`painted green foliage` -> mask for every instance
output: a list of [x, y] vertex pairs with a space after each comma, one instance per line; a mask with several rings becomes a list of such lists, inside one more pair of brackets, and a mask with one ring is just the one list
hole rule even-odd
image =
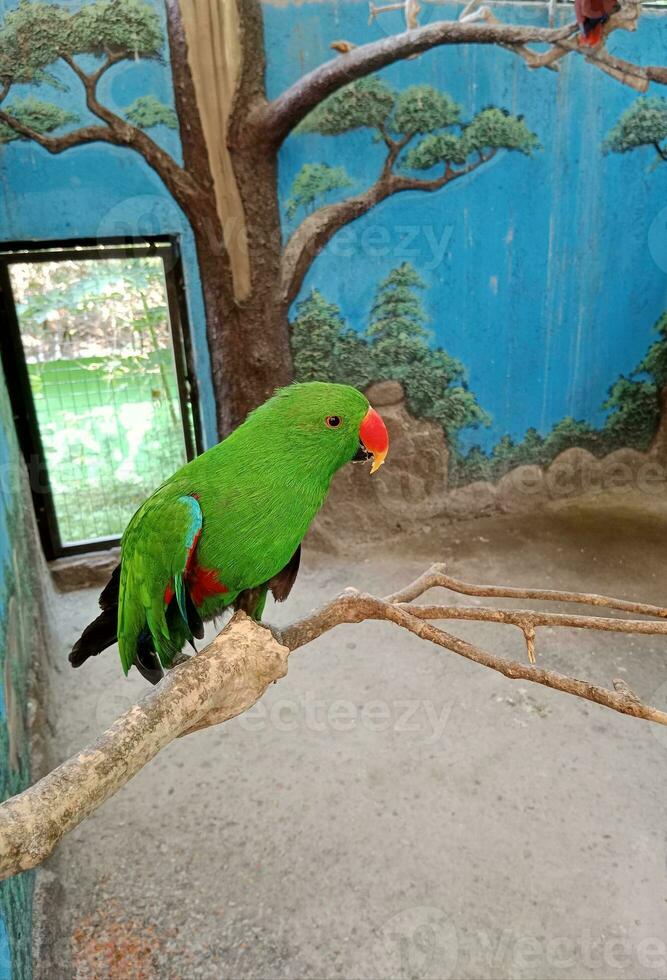
[[[447, 94], [427, 84], [415, 85], [399, 92], [374, 75], [346, 86], [321, 103], [297, 128], [296, 133], [337, 136], [361, 129], [371, 129], [376, 140], [395, 150], [398, 166], [404, 173], [437, 169], [451, 174], [453, 165], [465, 168], [472, 160], [475, 167], [485, 162], [499, 149], [513, 150], [529, 155], [541, 145], [521, 118], [495, 107], [485, 108], [467, 122], [461, 121], [462, 108]], [[343, 167], [330, 167], [325, 164], [306, 164], [295, 178], [287, 205], [287, 216], [292, 218], [300, 206], [307, 208], [333, 190], [350, 186], [352, 182]], [[304, 185], [310, 191], [306, 200], [303, 194]]]
[[161, 103], [155, 96], [149, 94], [137, 98], [125, 111], [126, 119], [139, 128], [148, 129], [158, 125], [163, 125], [172, 130], [176, 130], [178, 126], [178, 119], [174, 109]]
[[582, 448], [600, 457], [623, 447], [630, 447], [640, 451], [648, 450], [656, 433], [660, 419], [660, 392], [667, 384], [667, 314], [663, 314], [655, 326], [660, 338], [651, 345], [648, 352], [629, 377], [621, 376], [610, 388], [608, 397], [602, 407], [609, 412], [602, 428], [596, 429], [584, 421], [566, 417], [557, 423], [547, 435], [543, 437], [535, 428], [529, 428], [521, 442], [515, 442], [507, 435], [503, 436], [489, 456], [477, 445], [454, 460], [453, 481], [460, 485], [479, 480], [496, 480], [515, 467], [526, 464], [547, 466], [562, 452], [571, 448]]
[[645, 372], [660, 390], [667, 388], [667, 313], [663, 313], [654, 328], [659, 335], [659, 339], [652, 344], [643, 360], [636, 369], [636, 373]]
[[[155, 10], [141, 0], [97, 0], [75, 11], [53, 4], [21, 0], [19, 6], [6, 14], [0, 32], [0, 76], [5, 84], [33, 84], [62, 89], [64, 84], [52, 73], [53, 67], [81, 55], [103, 56], [113, 62], [140, 58], [160, 60], [163, 43], [163, 35], [159, 18]], [[15, 98], [2, 102], [2, 111], [35, 133], [42, 135], [53, 133], [77, 121], [77, 117], [52, 103], [32, 97]], [[136, 126], [146, 129], [158, 125], [176, 128], [176, 117], [172, 108], [164, 105], [152, 95], [140, 97], [125, 109], [125, 117]], [[25, 138], [5, 122], [0, 122], [0, 143]]]
[[391, 271], [378, 287], [366, 331], [360, 334], [346, 326], [338, 309], [315, 290], [297, 305], [297, 314], [292, 326], [292, 343], [297, 381], [324, 378], [364, 388], [373, 381], [398, 380], [404, 385], [408, 406], [414, 415], [432, 418], [440, 423], [453, 444], [460, 428], [488, 423], [488, 417], [466, 385], [464, 365], [445, 351], [431, 346], [427, 320], [420, 294], [426, 285], [407, 261]]
[[[53, 104], [36, 99], [32, 97], [21, 99], [15, 99], [7, 108], [11, 115], [24, 125], [41, 134], [52, 132], [71, 123], [76, 122], [78, 118], [75, 114], [67, 111]], [[23, 138], [20, 134], [4, 123], [0, 123], [0, 143], [6, 143]]]
[[451, 448], [451, 484], [464, 485], [479, 480], [496, 481], [514, 467], [528, 463], [546, 467], [562, 452], [572, 447], [584, 448], [599, 457], [625, 446], [647, 451], [656, 433], [660, 416], [659, 392], [667, 383], [667, 313], [655, 324], [659, 337], [629, 377], [620, 377], [611, 387], [603, 407], [609, 412], [605, 423], [599, 430], [584, 421], [565, 416], [545, 435], [530, 427], [520, 443], [505, 434], [488, 455], [477, 444], [463, 454], [456, 438], [461, 429], [489, 424], [490, 419], [466, 384], [464, 365], [440, 348], [432, 348], [420, 294], [425, 285], [410, 263], [404, 263], [391, 271], [378, 287], [366, 330], [361, 334], [346, 325], [338, 308], [314, 289], [298, 306], [292, 326], [292, 342], [297, 380], [323, 378], [364, 388], [374, 381], [397, 380], [403, 384], [408, 407], [414, 416], [433, 419], [442, 425]]
[[293, 218], [301, 207], [307, 211], [311, 209], [317, 200], [332, 191], [352, 186], [353, 183], [342, 166], [332, 167], [327, 164], [315, 164], [305, 164], [294, 181], [285, 208], [288, 218]]
[[658, 160], [667, 161], [667, 99], [663, 97], [643, 97], [636, 100], [621, 116], [606, 138], [604, 145], [605, 152], [624, 153], [645, 146], [653, 147], [658, 156]]

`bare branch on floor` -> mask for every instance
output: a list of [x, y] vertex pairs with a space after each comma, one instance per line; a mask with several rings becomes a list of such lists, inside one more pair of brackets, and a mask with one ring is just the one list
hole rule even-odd
[[[304, 619], [280, 630], [266, 628], [238, 612], [208, 647], [170, 672], [156, 688], [117, 720], [95, 743], [80, 751], [28, 789], [0, 805], [0, 879], [37, 866], [48, 857], [61, 839], [122, 787], [175, 738], [221, 723], [248, 710], [265, 692], [268, 686], [286, 674], [289, 654], [339, 625], [374, 620], [390, 622], [427, 641], [511, 678], [532, 682], [599, 704], [623, 714], [667, 725], [667, 711], [645, 704], [624, 680], [614, 678], [610, 689], [536, 665], [536, 631], [540, 628], [568, 628], [650, 635], [667, 634], [667, 608], [594, 594], [466, 583], [447, 575], [444, 564], [435, 564], [406, 587], [382, 599], [350, 589]], [[520, 628], [525, 639], [528, 663], [504, 659], [434, 625], [433, 620], [454, 620], [499, 623]], [[487, 606], [416, 604], [416, 600], [433, 588], [476, 597], [582, 604], [651, 618], [634, 619]]]

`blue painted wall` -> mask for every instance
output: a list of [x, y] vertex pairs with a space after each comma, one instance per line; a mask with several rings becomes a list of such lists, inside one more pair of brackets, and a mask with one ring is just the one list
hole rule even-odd
[[[667, 167], [654, 168], [651, 152], [603, 156], [602, 139], [636, 94], [574, 57], [563, 62], [560, 74], [529, 71], [521, 60], [497, 48], [440, 49], [386, 69], [382, 74], [397, 90], [425, 81], [447, 92], [462, 105], [465, 119], [491, 103], [523, 116], [544, 147], [531, 158], [501, 152], [491, 163], [433, 196], [412, 192], [389, 200], [337, 235], [309, 271], [301, 295], [316, 286], [339, 307], [350, 326], [364, 330], [377, 282], [403, 260], [413, 263], [428, 284], [425, 300], [437, 342], [466, 365], [470, 387], [493, 421], [489, 429], [460, 434], [463, 447], [479, 442], [489, 451], [505, 433], [519, 440], [530, 425], [545, 433], [567, 414], [600, 426], [606, 414], [601, 406], [613, 381], [636, 366], [654, 338], [651, 328], [667, 304]], [[192, 235], [188, 223], [155, 174], [139, 156], [115, 147], [90, 145], [54, 157], [30, 142], [0, 145], [0, 242], [173, 233], [181, 238], [206, 441], [215, 441], [215, 420], [202, 299]], [[342, 37], [358, 44], [404, 29], [400, 12], [388, 14], [369, 26], [366, 0], [278, 0], [264, 4], [270, 96], [331, 56], [330, 43]], [[5, 796], [20, 789], [28, 779], [28, 749], [24, 724], [30, 647], [18, 621], [12, 626], [11, 603], [19, 597], [24, 615], [35, 597], [20, 590], [14, 570], [25, 546], [16, 484], [3, 478], [0, 512], [0, 672], [4, 672], [10, 626], [14, 629], [9, 684], [0, 683], [0, 789]], [[376, 180], [382, 158], [381, 147], [364, 131], [335, 138], [293, 135], [280, 152], [280, 194], [284, 203], [295, 175], [305, 162], [345, 165], [357, 192]], [[29, 976], [30, 874], [0, 885], [0, 980], [8, 976], [11, 957], [16, 977]], [[101, 100], [118, 112], [148, 91], [166, 104], [173, 104], [167, 48], [162, 62], [125, 62], [108, 72], [100, 87]], [[644, 63], [662, 63], [667, 45], [667, 17], [647, 10], [635, 35], [613, 34], [613, 52]], [[0, 473], [18, 473], [18, 454], [5, 389], [0, 379]], [[88, 120], [79, 84], [62, 66], [55, 73], [70, 89], [38, 93]], [[546, 5], [525, 3], [495, 7], [502, 20], [546, 25]], [[150, 134], [180, 162], [181, 153], [177, 133], [161, 127]], [[455, 17], [460, 7], [428, 5], [421, 20]], [[16, 6], [18, 0], [0, 0], [0, 17]], [[164, 22], [163, 0], [150, 0]], [[8, 692], [16, 730], [9, 730]], [[16, 96], [28, 94], [28, 86], [16, 86]], [[73, 0], [66, 7], [74, 10], [86, 0]], [[294, 227], [285, 217], [285, 236]]]
[[[174, 234], [180, 237], [184, 264], [189, 314], [199, 388], [205, 443], [217, 442], [214, 405], [205, 332], [205, 317], [193, 237], [187, 220], [155, 173], [137, 153], [99, 143], [77, 147], [55, 156], [29, 141], [16, 141], [0, 147], [0, 241], [20, 241], [33, 239], [96, 238], [137, 235]], [[166, 105], [174, 105], [165, 27], [165, 43], [162, 62], [141, 60], [119, 63], [106, 74], [99, 85], [100, 102], [119, 113], [139, 96], [150, 93]], [[58, 65], [52, 73], [69, 87], [67, 92], [44, 86], [14, 85], [11, 99], [31, 95], [54, 103], [78, 115], [77, 125], [85, 125], [95, 118], [86, 110], [82, 86], [65, 65]], [[179, 135], [163, 125], [150, 130], [151, 137], [182, 163]], [[0, 17], [18, 5], [18, 0], [0, 0]], [[159, 14], [164, 25], [164, 4], [159, 0], [146, 0]], [[71, 12], [86, 4], [76, 0], [63, 5]], [[92, 67], [93, 61], [81, 59], [82, 68]]]
[[[29, 728], [27, 715], [30, 675], [33, 659], [40, 645], [43, 611], [37, 579], [38, 569], [34, 549], [34, 532], [25, 509], [24, 495], [27, 491], [20, 478], [19, 452], [3, 375], [0, 369], [0, 801], [19, 792], [30, 782]], [[31, 928], [33, 873], [29, 872], [0, 883], [0, 980], [29, 980], [31, 973]]]
[[[425, 298], [436, 340], [466, 365], [471, 390], [493, 419], [490, 428], [460, 434], [463, 447], [479, 441], [488, 451], [505, 433], [519, 439], [530, 425], [545, 433], [567, 414], [599, 426], [606, 414], [602, 407], [611, 383], [637, 365], [652, 339], [651, 328], [666, 304], [667, 224], [663, 210], [667, 168], [653, 168], [651, 152], [603, 156], [603, 137], [636, 94], [575, 57], [564, 60], [560, 74], [529, 71], [523, 62], [499, 48], [439, 49], [387, 69], [381, 74], [398, 89], [423, 81], [449, 92], [463, 107], [464, 119], [490, 103], [523, 115], [544, 146], [533, 158], [507, 153], [435, 195], [410, 192], [387, 201], [337, 235], [312, 266], [301, 295], [316, 285], [340, 307], [348, 323], [363, 330], [378, 280], [402, 260], [412, 261], [429, 286]], [[206, 442], [215, 441], [215, 420], [202, 299], [191, 231], [185, 218], [154, 173], [139, 156], [115, 147], [90, 145], [54, 157], [33, 144], [20, 141], [0, 147], [0, 241], [171, 232], [181, 235]], [[402, 13], [388, 13], [369, 26], [366, 0], [284, 0], [263, 4], [267, 37], [269, 95], [275, 95], [304, 72], [332, 56], [330, 41], [343, 37], [359, 44], [402, 29]], [[285, 201], [295, 174], [306, 161], [345, 165], [358, 192], [375, 179], [383, 152], [367, 132], [337, 137], [291, 136], [280, 154], [280, 192]], [[119, 111], [148, 91], [167, 104], [173, 104], [166, 46], [163, 63], [140, 61], [115, 66], [100, 83], [102, 101]], [[660, 63], [667, 41], [667, 18], [646, 11], [636, 35], [614, 33], [612, 50], [640, 61]], [[69, 92], [42, 89], [38, 94], [88, 119], [79, 84], [62, 65], [55, 73], [70, 84]], [[499, 16], [512, 22], [546, 24], [546, 6], [524, 3], [498, 7]], [[180, 161], [178, 134], [160, 126], [150, 134]], [[454, 17], [459, 7], [428, 5], [421, 20]], [[17, 0], [0, 0], [0, 15], [16, 6]], [[149, 0], [163, 19], [163, 0]], [[16, 95], [26, 95], [28, 86], [16, 86]], [[294, 226], [285, 218], [285, 234]]]
[[[313, 265], [301, 294], [315, 286], [341, 309], [349, 325], [364, 329], [377, 281], [401, 261], [410, 260], [429, 285], [424, 298], [438, 342], [467, 365], [470, 388], [493, 420], [490, 428], [460, 433], [463, 447], [480, 442], [488, 451], [505, 433], [519, 439], [530, 425], [545, 433], [567, 414], [599, 426], [607, 415], [601, 406], [613, 381], [636, 366], [655, 337], [651, 328], [667, 304], [667, 166], [654, 168], [652, 151], [602, 155], [603, 138], [637, 94], [573, 56], [563, 61], [560, 73], [533, 71], [508, 51], [480, 47], [439, 49], [385, 69], [380, 76], [397, 89], [424, 82], [446, 91], [463, 106], [463, 119], [492, 104], [523, 116], [544, 147], [531, 158], [504, 151], [483, 168], [435, 194], [412, 192], [393, 197], [338, 234]], [[333, 55], [329, 43], [342, 38], [360, 44], [404, 29], [401, 12], [384, 14], [369, 26], [367, 3], [355, 0], [264, 4], [269, 56], [268, 87], [272, 96]], [[355, 182], [346, 193], [359, 193], [377, 178], [383, 152], [367, 130], [337, 137], [294, 135], [286, 142], [280, 157], [280, 186], [284, 201], [295, 175], [307, 161], [343, 165]], [[635, 35], [614, 32], [610, 47], [614, 54], [648, 64], [662, 64], [667, 46], [667, 16], [647, 10]], [[547, 26], [546, 4], [494, 5], [497, 16], [506, 21]], [[421, 22], [456, 17], [460, 6], [425, 6]], [[569, 6], [562, 14], [563, 23], [573, 18]]]

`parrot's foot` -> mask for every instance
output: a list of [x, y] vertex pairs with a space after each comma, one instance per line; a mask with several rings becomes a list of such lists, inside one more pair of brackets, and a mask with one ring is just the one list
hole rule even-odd
[[273, 626], [267, 622], [262, 622], [261, 625], [268, 629], [271, 633], [274, 638], [279, 644], [283, 645], [282, 631], [279, 627]]
[[171, 669], [172, 669], [185, 663], [191, 659], [191, 655], [182, 652], [175, 656], [173, 660], [171, 665]]

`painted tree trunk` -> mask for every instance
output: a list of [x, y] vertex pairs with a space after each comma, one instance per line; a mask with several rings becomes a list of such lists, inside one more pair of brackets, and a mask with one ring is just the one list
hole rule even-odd
[[[218, 222], [215, 236], [211, 234], [213, 222], [198, 215], [188, 215], [193, 225], [207, 320], [207, 332], [219, 434], [221, 438], [243, 421], [249, 411], [267, 399], [277, 387], [289, 383], [292, 378], [292, 359], [289, 344], [289, 331], [286, 309], [277, 300], [277, 277], [272, 270], [273, 258], [266, 247], [257, 247], [250, 256], [256, 284], [242, 301], [237, 301], [228, 286], [228, 271]], [[270, 229], [265, 227], [264, 234], [270, 239]], [[216, 206], [208, 202], [207, 209]]]
[[[192, 224], [203, 290], [219, 435], [224, 437], [277, 388], [293, 379], [286, 304], [280, 295], [281, 229], [277, 195], [276, 154], [261, 143], [245, 124], [253, 104], [265, 102], [263, 38], [260, 7], [252, 0], [237, 0], [236, 11], [240, 22], [233, 41], [241, 46], [238, 56], [240, 68], [223, 149], [210, 146], [200, 114], [197, 93], [188, 56], [185, 1], [171, 0], [167, 3], [170, 50], [185, 167], [199, 189], [196, 196], [179, 194], [179, 186], [168, 187]], [[211, 168], [211, 154], [228, 153], [229, 170], [224, 191], [233, 183], [233, 194], [221, 192]]]

